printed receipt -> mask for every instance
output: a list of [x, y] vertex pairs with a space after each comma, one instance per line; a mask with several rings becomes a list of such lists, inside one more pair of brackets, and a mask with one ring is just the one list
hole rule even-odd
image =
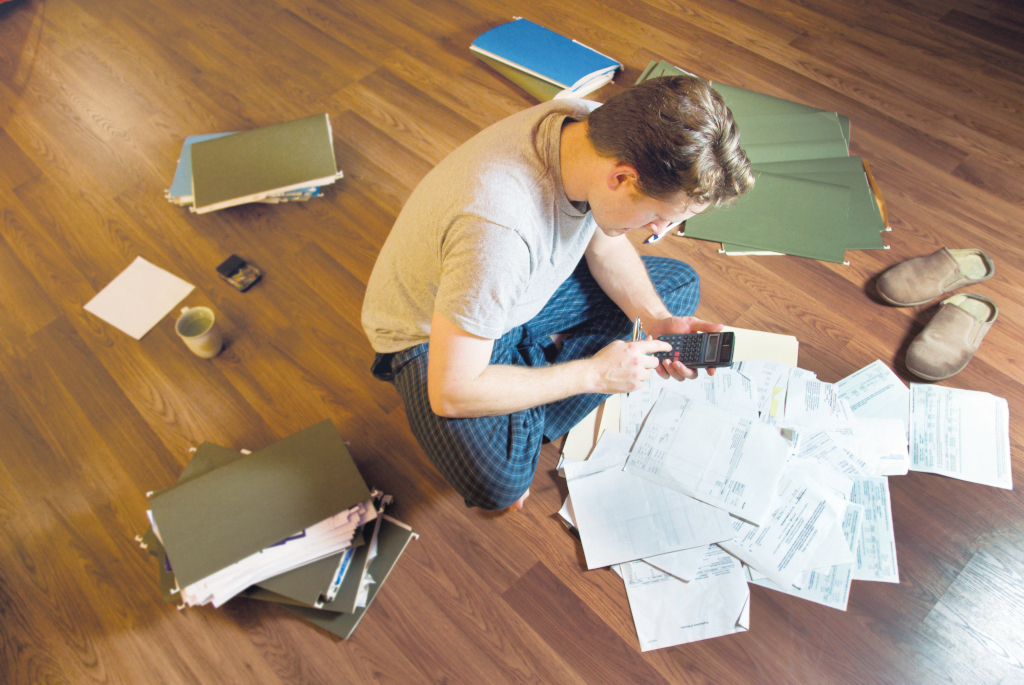
[[1008, 489], [1013, 489], [1009, 438], [1009, 414], [1007, 401], [989, 393], [956, 389], [922, 384], [911, 384], [911, 403], [910, 470], [934, 473], [971, 482]]

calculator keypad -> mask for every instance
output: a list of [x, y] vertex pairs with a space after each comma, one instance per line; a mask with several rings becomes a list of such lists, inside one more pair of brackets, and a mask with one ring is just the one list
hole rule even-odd
[[673, 334], [663, 335], [659, 339], [672, 345], [672, 350], [668, 352], [655, 352], [654, 356], [660, 360], [669, 359], [673, 361], [678, 361], [685, 365], [700, 363], [702, 359], [704, 336], [699, 334]]

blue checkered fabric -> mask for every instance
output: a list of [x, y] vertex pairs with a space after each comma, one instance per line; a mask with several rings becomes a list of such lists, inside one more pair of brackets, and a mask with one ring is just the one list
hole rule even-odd
[[[535, 474], [543, 438], [553, 439], [565, 434], [606, 399], [607, 395], [591, 394], [580, 395], [507, 415], [459, 419], [440, 417], [431, 411], [427, 388], [428, 344], [422, 344], [392, 355], [377, 355], [373, 369], [376, 378], [393, 381], [403, 399], [412, 431], [432, 463], [470, 506], [496, 511], [509, 507], [527, 490]], [[526, 324], [513, 329], [495, 341], [490, 363], [535, 367], [589, 357], [616, 339], [629, 338], [633, 324], [593, 279], [584, 259], [573, 274], [559, 287], [539, 314]], [[700, 296], [699, 277], [693, 268], [678, 260], [644, 256], [644, 262], [651, 279], [666, 306], [675, 316], [690, 316], [696, 311]], [[570, 334], [558, 351], [549, 336], [556, 333]]]

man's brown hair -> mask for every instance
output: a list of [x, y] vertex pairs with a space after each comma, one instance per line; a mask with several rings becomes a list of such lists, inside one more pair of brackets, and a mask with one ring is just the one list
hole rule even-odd
[[718, 205], [732, 203], [755, 185], [749, 162], [739, 143], [739, 133], [730, 111], [722, 98], [706, 80], [689, 76], [666, 76], [645, 81], [614, 96], [588, 115], [588, 136], [598, 154], [626, 163], [638, 170], [638, 190], [654, 199], [668, 201], [685, 192], [694, 203]]

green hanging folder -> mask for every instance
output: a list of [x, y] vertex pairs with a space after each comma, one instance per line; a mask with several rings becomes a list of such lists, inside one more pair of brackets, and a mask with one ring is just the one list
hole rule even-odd
[[733, 205], [717, 208], [687, 220], [684, 236], [839, 263], [843, 263], [850, 197], [850, 189], [842, 186], [759, 172], [754, 188]]
[[196, 213], [204, 213], [264, 199], [273, 194], [334, 183], [338, 176], [329, 116], [325, 113], [195, 143], [191, 147], [193, 208]]
[[377, 555], [370, 563], [367, 570], [374, 580], [374, 584], [370, 585], [365, 609], [361, 607], [350, 613], [337, 613], [293, 605], [283, 604], [286, 608], [302, 618], [344, 639], [349, 638], [366, 612], [410, 541], [418, 536], [408, 525], [384, 515], [378, 535]]
[[827, 160], [810, 160], [752, 165], [755, 173], [761, 171], [807, 180], [814, 180], [848, 187], [851, 193], [845, 245], [847, 250], [886, 249], [881, 234], [886, 227], [864, 171], [861, 157], [846, 157]]
[[[304, 529], [365, 501], [371, 495], [331, 421], [326, 420], [278, 442], [153, 495], [150, 500], [153, 517], [180, 585], [185, 587]], [[208, 446], [192, 460], [225, 449]]]

